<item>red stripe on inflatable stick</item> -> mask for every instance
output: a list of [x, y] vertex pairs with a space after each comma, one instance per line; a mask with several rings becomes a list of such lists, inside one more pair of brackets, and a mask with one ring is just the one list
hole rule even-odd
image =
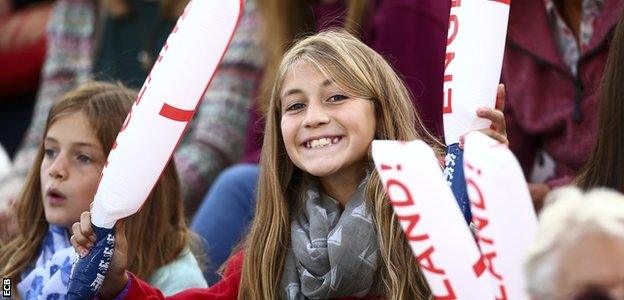
[[505, 4], [510, 5], [511, 0], [490, 0], [493, 1]]
[[192, 117], [194, 112], [194, 110], [185, 110], [174, 107], [166, 103], [164, 103], [159, 113], [162, 116], [169, 119], [176, 121], [184, 122], [188, 122]]

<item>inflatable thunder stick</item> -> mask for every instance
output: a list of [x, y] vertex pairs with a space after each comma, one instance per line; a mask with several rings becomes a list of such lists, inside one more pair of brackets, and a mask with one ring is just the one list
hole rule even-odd
[[111, 150], [96, 193], [92, 209], [92, 222], [98, 240], [87, 257], [81, 258], [74, 264], [70, 278], [68, 296], [74, 299], [92, 298], [98, 291], [105, 277], [113, 252], [115, 222], [137, 212], [143, 204], [171, 157], [174, 150], [193, 115], [231, 39], [242, 12], [244, 0], [193, 0], [188, 4], [160, 53], [156, 63], [147, 78]]
[[537, 220], [527, 185], [521, 167], [510, 150], [504, 145], [477, 131], [468, 134], [465, 139], [464, 170], [468, 195], [470, 199], [473, 222], [477, 230], [477, 238], [482, 254], [483, 262], [478, 272], [486, 273], [490, 280], [496, 299], [526, 300], [530, 299], [526, 293], [522, 265], [526, 248], [533, 239], [537, 229]]
[[496, 99], [496, 93], [501, 71], [509, 9], [511, 0], [452, 0], [451, 3], [445, 60], [443, 114], [444, 130], [447, 150], [445, 176], [467, 221], [471, 220], [470, 209], [465, 188], [462, 166], [462, 150], [458, 147], [459, 137], [471, 131], [490, 127], [490, 121], [476, 117], [476, 109], [481, 106], [494, 108]]
[[476, 273], [481, 262], [481, 255], [451, 191], [444, 179], [438, 160], [430, 147], [422, 141], [404, 142], [375, 140], [372, 145], [372, 152], [374, 163], [395, 212], [415, 257], [435, 299], [474, 299], [493, 300], [494, 296], [487, 278]]

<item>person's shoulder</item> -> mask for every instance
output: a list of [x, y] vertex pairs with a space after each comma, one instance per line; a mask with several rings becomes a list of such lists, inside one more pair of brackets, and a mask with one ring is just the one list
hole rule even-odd
[[244, 255], [245, 255], [243, 250], [240, 250], [240, 251], [233, 253], [227, 261], [226, 264], [225, 272], [224, 276], [226, 276], [233, 273], [241, 273], [242, 271], [244, 259]]
[[204, 299], [237, 299], [240, 286], [244, 256], [243, 252], [240, 251], [233, 254], [226, 263], [226, 269], [223, 276], [219, 282], [207, 289], [203, 289], [201, 290], [197, 289], [185, 292], [187, 296], [194, 298], [200, 297]]
[[203, 275], [196, 259], [189, 249], [184, 249], [177, 259], [161, 267], [155, 271], [153, 275], [149, 278], [148, 282], [162, 291], [166, 295], [170, 295], [189, 288], [206, 288], [208, 286]]

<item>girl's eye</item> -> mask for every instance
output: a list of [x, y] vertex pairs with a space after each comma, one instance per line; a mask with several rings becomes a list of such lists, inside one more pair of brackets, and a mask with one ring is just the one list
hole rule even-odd
[[77, 159], [79, 162], [87, 164], [87, 163], [91, 163], [93, 160], [88, 156], [83, 154], [79, 154], [77, 157]]
[[339, 95], [334, 95], [328, 98], [328, 101], [331, 102], [338, 102], [349, 98], [347, 96], [338, 94]]
[[53, 158], [55, 156], [56, 152], [54, 149], [46, 148], [45, 150], [44, 148], [44, 153], [45, 157], [49, 158]]
[[306, 107], [305, 106], [305, 105], [301, 103], [296, 103], [289, 105], [286, 109], [286, 111], [295, 111], [300, 110]]

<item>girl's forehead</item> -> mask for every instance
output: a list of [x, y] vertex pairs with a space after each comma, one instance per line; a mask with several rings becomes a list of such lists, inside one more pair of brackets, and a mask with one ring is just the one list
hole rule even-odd
[[303, 66], [303, 67], [290, 70], [285, 76], [282, 82], [278, 97], [278, 102], [283, 100], [291, 95], [300, 94], [315, 93], [331, 88], [336, 83], [317, 68], [313, 66]]
[[47, 126], [50, 130], [55, 127], [71, 125], [80, 126], [86, 126], [90, 129], [93, 127], [85, 112], [81, 110], [69, 110], [71, 111], [66, 111], [58, 113], [57, 115], [52, 118], [50, 124]]
[[73, 142], [80, 142], [100, 145], [100, 142], [92, 125], [86, 114], [82, 111], [74, 111], [58, 115], [51, 123], [46, 134], [46, 137], [51, 137], [55, 139], [61, 139]]
[[330, 72], [330, 67], [324, 66], [317, 62], [301, 59], [291, 64], [287, 69], [282, 79], [281, 90], [284, 91], [289, 85], [296, 84], [308, 84], [321, 85], [327, 81], [337, 84], [334, 77]]
[[75, 123], [86, 123], [89, 125], [91, 125], [87, 117], [86, 113], [81, 110], [68, 110], [60, 112], [54, 116], [49, 126], [50, 128], [58, 124], [56, 123], [62, 123], [66, 122]]
[[288, 68], [285, 74], [284, 79], [285, 81], [294, 78], [292, 77], [304, 76], [319, 75], [324, 76], [320, 66], [310, 61], [304, 59], [293, 62]]

